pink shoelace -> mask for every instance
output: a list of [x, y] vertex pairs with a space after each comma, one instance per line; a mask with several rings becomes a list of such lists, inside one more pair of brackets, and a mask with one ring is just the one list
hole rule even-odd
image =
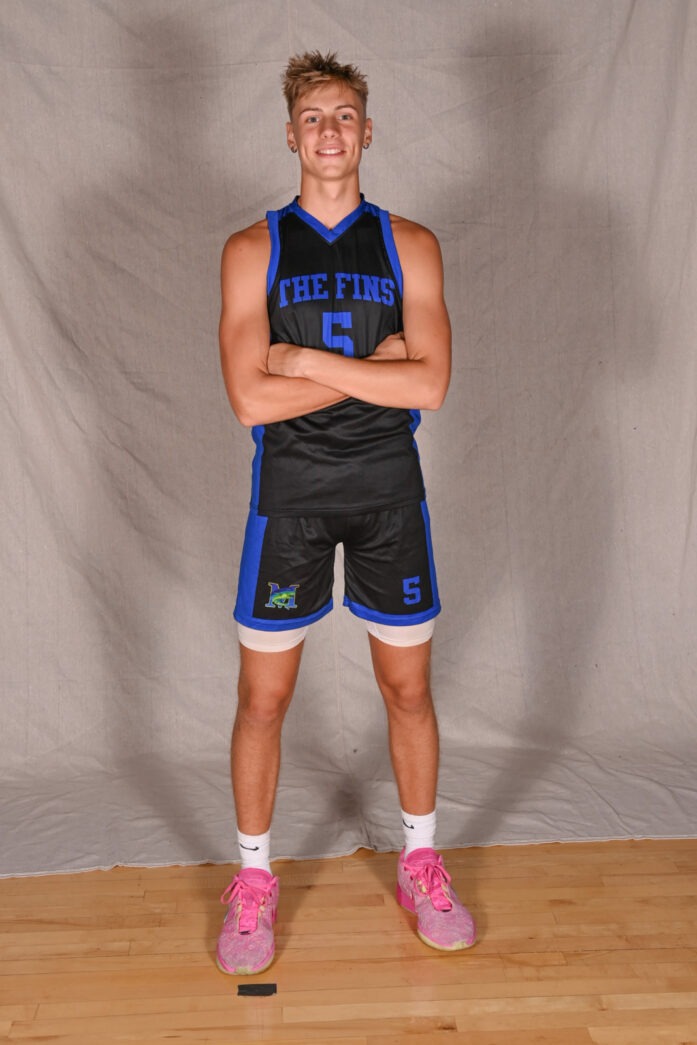
[[266, 887], [256, 887], [238, 877], [227, 886], [220, 899], [222, 903], [230, 905], [236, 903], [235, 912], [238, 917], [238, 932], [243, 935], [253, 933], [257, 928], [259, 914], [265, 906], [267, 897], [276, 879], [271, 880]]
[[414, 866], [405, 861], [404, 866], [407, 871], [413, 878], [415, 883], [421, 890], [428, 895], [434, 908], [439, 911], [446, 912], [452, 910], [452, 902], [444, 889], [452, 880], [442, 863], [442, 857], [439, 856], [436, 863], [425, 863], [418, 866]]

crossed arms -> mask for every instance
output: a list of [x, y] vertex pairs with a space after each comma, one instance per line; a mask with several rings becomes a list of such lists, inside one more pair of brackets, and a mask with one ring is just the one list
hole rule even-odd
[[245, 426], [269, 424], [320, 410], [350, 396], [377, 405], [415, 409], [438, 409], [444, 400], [450, 377], [450, 325], [443, 295], [443, 271], [438, 241], [427, 229], [401, 218], [393, 218], [393, 231], [403, 273], [403, 333], [386, 338], [371, 356], [363, 359], [344, 357], [334, 353], [280, 342], [271, 346], [266, 293], [266, 276], [270, 253], [270, 240], [265, 220], [231, 236], [224, 248], [222, 262], [222, 310], [220, 324], [221, 363], [228, 396], [238, 420]]

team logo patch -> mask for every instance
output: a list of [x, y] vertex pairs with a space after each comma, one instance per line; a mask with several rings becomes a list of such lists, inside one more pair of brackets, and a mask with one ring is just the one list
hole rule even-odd
[[269, 598], [264, 608], [292, 610], [296, 608], [296, 594], [299, 584], [292, 584], [282, 589], [276, 582], [268, 582], [269, 592]]

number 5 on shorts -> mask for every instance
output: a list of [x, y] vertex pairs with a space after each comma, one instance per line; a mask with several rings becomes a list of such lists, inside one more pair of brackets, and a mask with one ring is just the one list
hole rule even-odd
[[409, 605], [415, 605], [421, 601], [420, 576], [408, 578], [403, 579], [404, 604]]

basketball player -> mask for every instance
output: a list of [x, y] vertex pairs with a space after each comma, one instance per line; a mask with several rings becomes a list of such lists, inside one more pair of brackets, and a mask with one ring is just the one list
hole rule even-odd
[[288, 106], [287, 145], [300, 161], [300, 194], [289, 205], [231, 237], [223, 249], [220, 339], [223, 374], [232, 407], [241, 424], [251, 427], [255, 445], [251, 509], [245, 536], [235, 614], [240, 642], [239, 700], [232, 740], [232, 777], [242, 867], [221, 897], [228, 910], [218, 945], [217, 962], [223, 972], [253, 975], [272, 963], [279, 884], [269, 865], [269, 834], [280, 763], [281, 726], [295, 687], [304, 638], [313, 623], [331, 610], [334, 550], [341, 541], [345, 552], [345, 605], [366, 624], [376, 680], [386, 705], [391, 757], [399, 792], [405, 841], [397, 866], [397, 899], [417, 916], [417, 933], [426, 944], [446, 952], [469, 947], [476, 937], [472, 919], [455, 894], [435, 845], [438, 731], [429, 685], [431, 638], [439, 604], [423, 482], [414, 437], [420, 409], [438, 410], [446, 394], [450, 372], [450, 327], [443, 296], [442, 264], [437, 239], [426, 229], [366, 202], [359, 191], [359, 164], [372, 139], [365, 77], [355, 68], [316, 52], [291, 58], [284, 76], [284, 93]]

